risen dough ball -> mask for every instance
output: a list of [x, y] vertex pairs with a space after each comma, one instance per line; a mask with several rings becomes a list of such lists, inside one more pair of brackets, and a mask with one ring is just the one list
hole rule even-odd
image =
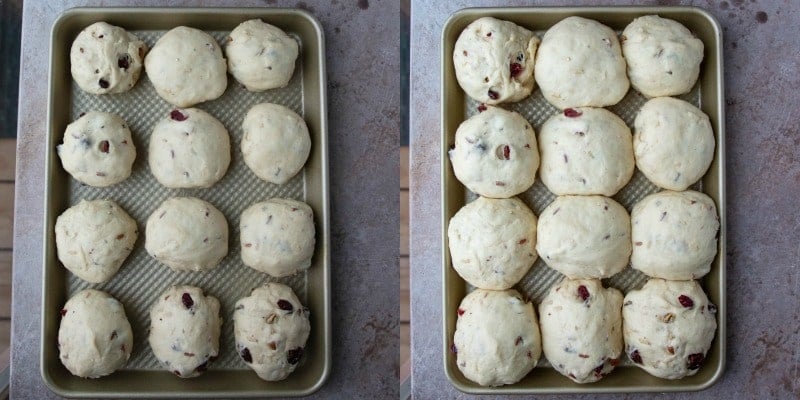
[[218, 119], [199, 109], [192, 108], [171, 111], [170, 115], [157, 123], [151, 135], [149, 147], [149, 164], [152, 173], [161, 184], [170, 188], [208, 188], [221, 179], [227, 171], [231, 158], [229, 133]]
[[623, 320], [623, 331], [627, 354], [634, 364], [652, 375], [666, 379], [678, 379], [696, 374], [705, 359], [714, 337], [717, 325], [715, 317], [716, 306], [711, 304], [697, 281], [669, 281], [658, 279], [651, 279], [639, 290], [630, 291], [625, 297], [622, 310]]
[[679, 191], [684, 190], [699, 180], [707, 171], [713, 159], [715, 144], [714, 134], [708, 116], [696, 107], [685, 101], [669, 97], [660, 97], [648, 101], [641, 109], [634, 122], [634, 135], [633, 142], [636, 165], [650, 181], [662, 188]]
[[479, 288], [501, 290], [510, 288], [518, 282], [530, 269], [537, 257], [535, 249], [537, 218], [523, 202], [516, 198], [502, 199], [493, 199], [480, 197], [462, 208], [450, 221], [448, 228], [449, 247], [453, 266], [460, 276], [472, 285]]
[[310, 267], [315, 245], [315, 229], [313, 211], [306, 203], [289, 199], [274, 198], [251, 206], [242, 213], [240, 223], [240, 238], [242, 249], [241, 256], [244, 264], [275, 277], [289, 276]]
[[234, 330], [237, 351], [244, 362], [257, 373], [260, 378], [267, 381], [283, 380], [296, 369], [304, 353], [304, 348], [310, 332], [309, 310], [301, 304], [290, 287], [278, 283], [268, 283], [254, 290], [250, 296], [237, 301], [234, 314]]
[[542, 350], [541, 338], [537, 318], [532, 304], [524, 301], [516, 290], [497, 291], [477, 289], [464, 298], [459, 306], [454, 341], [454, 348], [458, 367], [465, 377], [483, 386], [498, 386], [516, 383], [531, 371], [538, 361]]
[[599, 280], [576, 280], [564, 279], [558, 284], [552, 287], [539, 307], [539, 314], [544, 354], [552, 366], [563, 375], [578, 383], [588, 383], [598, 381], [613, 370], [618, 363], [623, 348], [621, 307], [623, 295], [614, 288], [605, 289]]
[[607, 278], [623, 270], [627, 264], [631, 253], [631, 231], [630, 218], [625, 208], [612, 199], [601, 196], [562, 196], [555, 199], [539, 216], [537, 232], [537, 251], [548, 266], [573, 279], [588, 278]]
[[219, 314], [220, 306], [218, 300], [214, 297], [204, 295], [202, 289], [191, 286], [173, 286], [165, 291], [150, 311], [150, 325], [149, 344], [154, 354], [165, 369], [182, 378], [191, 378], [201, 375], [219, 354], [219, 340], [222, 321]]
[[534, 130], [525, 118], [518, 113], [495, 107], [489, 107], [484, 111], [461, 123], [456, 132], [454, 148], [450, 150], [449, 155], [456, 178], [470, 190], [482, 196], [494, 198], [506, 198], [514, 196], [528, 189], [534, 182], [539, 163], [539, 155]]
[[109, 200], [82, 200], [80, 203], [68, 209], [56, 219], [55, 233], [58, 258], [68, 270], [83, 280], [93, 283], [105, 282], [115, 275], [133, 248], [138, 236], [137, 224], [127, 213], [114, 202]]
[[201, 30], [180, 26], [169, 31], [160, 38], [145, 59], [146, 72], [156, 91], [161, 98], [178, 107], [187, 107], [220, 97], [225, 91], [227, 84], [227, 65], [219, 45], [213, 37]]
[[64, 169], [77, 180], [88, 185], [98, 187], [105, 187], [121, 182], [130, 176], [133, 163], [136, 156], [136, 150], [131, 137], [131, 133], [125, 121], [117, 115], [109, 113], [92, 111], [87, 113], [67, 126], [63, 138], [63, 144], [57, 146], [57, 151]]
[[241, 147], [245, 163], [258, 177], [268, 182], [279, 184], [285, 184], [302, 169], [310, 153], [311, 141], [306, 123], [300, 116], [288, 108], [281, 105], [268, 103], [261, 103], [252, 107], [244, 118], [243, 127], [244, 134]]
[[72, 44], [70, 52], [71, 72], [73, 79], [83, 91], [94, 94], [119, 93], [127, 91], [135, 85], [141, 73], [143, 60], [148, 46], [134, 35], [127, 32], [122, 28], [103, 22], [96, 22], [80, 32]]
[[225, 52], [228, 62], [228, 69], [235, 79], [251, 91], [262, 91], [286, 86], [291, 78], [294, 70], [299, 51], [297, 42], [279, 28], [257, 19], [253, 19], [241, 23], [231, 32], [225, 45]]
[[74, 295], [64, 306], [61, 311], [61, 321], [58, 333], [58, 344], [61, 363], [74, 375], [86, 378], [97, 378], [108, 375], [125, 365], [129, 358], [133, 347], [133, 337], [131, 327], [121, 303], [106, 293], [91, 289], [86, 289]]
[[199, 199], [190, 197], [175, 197], [164, 201], [148, 218], [146, 226], [146, 239], [145, 248], [149, 254], [175, 271], [207, 271], [215, 268], [228, 252], [228, 224], [223, 214], [211, 204]]
[[612, 196], [628, 183], [633, 174], [635, 165], [632, 147], [632, 136], [630, 130], [621, 119], [611, 112], [601, 108], [578, 108], [569, 109], [548, 119], [542, 127], [538, 140], [541, 153], [540, 177], [545, 186], [556, 195], [586, 195], [601, 194], [607, 196]]
[[703, 42], [697, 38], [683, 25], [673, 20], [662, 18], [655, 14], [634, 19], [625, 29], [622, 35], [622, 50], [627, 63], [628, 73], [632, 87], [648, 97], [672, 96], [689, 92], [697, 80], [704, 49]]
[[596, 21], [572, 15], [552, 26], [545, 34], [537, 54], [535, 66], [535, 78], [545, 98], [552, 104], [561, 109], [572, 107], [603, 107], [616, 104], [624, 97], [630, 87], [626, 71], [626, 65], [616, 33], [608, 27]]
[[539, 40], [532, 32], [511, 22], [488, 17], [483, 17], [473, 22], [463, 30], [456, 42], [453, 57], [456, 77], [462, 89], [474, 99], [487, 104], [519, 101], [530, 95], [534, 85], [533, 73], [534, 67], [534, 59]]
[[634, 206], [631, 213], [633, 251], [631, 257], [631, 266], [652, 277], [675, 280], [697, 279], [707, 274], [717, 252], [717, 234], [720, 225], [714, 201], [703, 193], [692, 191], [677, 192], [663, 191], [646, 197]]

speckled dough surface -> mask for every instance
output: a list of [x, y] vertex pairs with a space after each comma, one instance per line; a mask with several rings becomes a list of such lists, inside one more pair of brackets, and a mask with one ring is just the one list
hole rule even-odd
[[526, 190], [533, 184], [539, 164], [539, 156], [536, 138], [533, 127], [520, 114], [497, 107], [490, 107], [461, 123], [456, 132], [454, 148], [450, 150], [449, 155], [455, 175], [459, 181], [472, 191], [482, 196], [494, 198], [507, 198], [518, 194]]
[[557, 195], [598, 195], [612, 196], [628, 183], [633, 175], [635, 163], [632, 146], [632, 136], [630, 130], [621, 119], [611, 112], [601, 108], [575, 108], [555, 115], [546, 121], [540, 130], [538, 140], [541, 155], [540, 178], [550, 191]]
[[639, 290], [630, 291], [625, 297], [622, 310], [623, 320], [623, 330], [626, 352], [635, 365], [655, 376], [667, 379], [678, 379], [696, 374], [701, 366], [714, 338], [717, 325], [715, 316], [716, 308], [708, 299], [697, 281], [669, 281], [658, 279], [651, 279]]
[[462, 208], [450, 221], [448, 228], [448, 243], [454, 269], [470, 284], [479, 288], [499, 290], [508, 289], [517, 283], [530, 269], [537, 257], [535, 249], [536, 239], [537, 217], [523, 202], [516, 198], [502, 199], [493, 199], [480, 197]]
[[566, 278], [552, 288], [539, 306], [539, 313], [544, 355], [555, 369], [577, 383], [589, 383], [598, 381], [611, 372], [619, 362], [623, 347], [621, 309], [623, 296], [619, 290], [612, 288], [604, 288], [599, 280], [571, 280]]
[[163, 264], [176, 271], [207, 271], [215, 268], [228, 252], [228, 224], [223, 214], [211, 204], [198, 198], [186, 197], [176, 197], [165, 200], [147, 219], [145, 247], [148, 253]]
[[209, 100], [216, 99], [224, 93], [227, 86], [227, 65], [220, 46], [212, 36], [200, 30], [183, 26], [179, 26], [165, 33], [156, 43], [145, 59], [145, 68], [148, 76], [159, 96], [168, 102], [179, 107], [188, 107]]
[[466, 378], [484, 386], [499, 386], [518, 382], [533, 369], [541, 356], [542, 346], [538, 322], [533, 305], [524, 301], [516, 290], [497, 291], [477, 289], [464, 298], [459, 307], [454, 342], [458, 368]]
[[147, 46], [133, 34], [126, 32], [123, 28], [111, 25], [105, 22], [96, 22], [80, 32], [72, 44], [70, 52], [70, 65], [72, 77], [82, 90], [94, 94], [119, 93], [127, 91], [133, 87], [140, 77]]
[[704, 46], [702, 41], [694, 36], [687, 28], [678, 22], [655, 15], [649, 15], [634, 19], [624, 30], [621, 37], [623, 54], [626, 60], [628, 75], [633, 88], [648, 97], [673, 96], [689, 92], [697, 80], [703, 55]]
[[707, 274], [717, 252], [717, 235], [720, 225], [716, 207], [712, 199], [703, 193], [692, 191], [677, 192], [664, 191], [647, 196], [634, 206], [631, 213], [633, 251], [631, 257], [631, 266], [653, 277], [676, 280], [697, 279]]
[[244, 264], [259, 271], [264, 272], [274, 277], [282, 277], [292, 275], [310, 267], [315, 245], [315, 236], [314, 213], [310, 206], [303, 202], [289, 199], [273, 198], [250, 206], [241, 214], [240, 225], [241, 258]]
[[130, 356], [133, 345], [132, 329], [121, 303], [106, 293], [98, 290], [86, 289], [74, 295], [64, 306], [61, 311], [61, 321], [58, 333], [58, 345], [62, 364], [74, 375], [87, 378], [97, 378], [108, 375], [125, 365]]
[[57, 145], [57, 151], [64, 169], [77, 180], [90, 186], [103, 187], [113, 185], [122, 181], [130, 176], [133, 163], [136, 156], [136, 150], [131, 137], [131, 132], [124, 120], [115, 114], [95, 111], [90, 111], [67, 126], [63, 138], [63, 144]]
[[194, 108], [172, 110], [169, 115], [159, 121], [154, 127], [150, 138], [148, 159], [151, 172], [162, 185], [171, 188], [207, 188], [213, 185], [225, 175], [231, 160], [230, 138], [227, 130], [219, 120], [202, 110]]
[[631, 252], [631, 231], [630, 218], [625, 208], [611, 198], [600, 196], [559, 196], [540, 214], [538, 224], [537, 252], [542, 260], [550, 267], [571, 278], [607, 278], [623, 270], [628, 263]]
[[182, 378], [191, 378], [201, 375], [219, 354], [219, 341], [222, 322], [220, 315], [220, 305], [216, 297], [204, 295], [202, 289], [191, 286], [174, 286], [165, 291], [150, 312], [150, 323], [149, 344], [154, 354], [165, 369]]
[[456, 77], [462, 89], [472, 98], [487, 104], [495, 104], [518, 101], [530, 95], [534, 85], [534, 59], [539, 40], [531, 31], [511, 22], [488, 17], [484, 17], [474, 21], [463, 30], [456, 42], [453, 55]]
[[534, 72], [536, 81], [547, 101], [560, 109], [585, 106], [602, 107], [617, 104], [625, 95], [630, 87], [626, 71], [626, 65], [616, 33], [608, 27], [596, 21], [572, 15], [553, 25], [545, 34], [537, 54]]
[[714, 157], [715, 138], [708, 116], [695, 106], [685, 101], [669, 97], [661, 97], [650, 100], [644, 104], [635, 119], [633, 144], [636, 165], [650, 181], [662, 188], [679, 191], [685, 190], [700, 179], [707, 171]]
[[242, 360], [257, 373], [260, 378], [267, 381], [276, 381], [285, 379], [296, 369], [303, 356], [306, 342], [310, 333], [309, 309], [303, 306], [289, 286], [272, 282], [256, 289], [248, 296], [237, 301], [234, 314], [234, 331], [236, 339], [236, 348]]
[[244, 132], [241, 147], [245, 163], [258, 177], [268, 182], [279, 184], [284, 184], [297, 174], [304, 166], [310, 153], [311, 143], [309, 132], [305, 121], [295, 112], [282, 105], [269, 103], [262, 103], [254, 106], [245, 115], [242, 127]]
[[235, 79], [251, 91], [260, 91], [276, 88], [285, 87], [291, 79], [299, 52], [299, 47], [296, 41], [279, 28], [257, 19], [253, 19], [241, 23], [231, 32], [226, 41], [224, 50], [228, 65], [228, 70]]
[[114, 276], [133, 248], [138, 236], [137, 222], [112, 200], [83, 200], [78, 204], [71, 207], [59, 216], [55, 225], [56, 246], [59, 260], [69, 271], [86, 281], [94, 283], [105, 282]]

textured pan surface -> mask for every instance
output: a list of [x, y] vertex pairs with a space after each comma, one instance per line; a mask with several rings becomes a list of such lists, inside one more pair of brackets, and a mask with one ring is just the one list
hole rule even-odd
[[[470, 9], [457, 12], [446, 24], [443, 37], [443, 144], [442, 153], [443, 197], [444, 317], [445, 369], [451, 382], [460, 390], [477, 393], [601, 392], [695, 390], [714, 382], [724, 367], [724, 244], [724, 136], [721, 105], [721, 69], [718, 45], [722, 40], [715, 34], [716, 24], [696, 9], [630, 8], [600, 8], [588, 9], [538, 8], [534, 9]], [[634, 367], [624, 355], [621, 365], [610, 375], [597, 383], [584, 385], [575, 384], [552, 369], [544, 356], [531, 374], [517, 384], [498, 388], [484, 388], [464, 378], [455, 364], [455, 355], [449, 350], [455, 328], [456, 310], [462, 297], [474, 288], [462, 280], [452, 268], [447, 247], [447, 227], [449, 220], [462, 206], [476, 197], [455, 179], [447, 154], [459, 122], [477, 113], [479, 103], [460, 92], [452, 65], [452, 49], [460, 31], [470, 22], [482, 16], [492, 16], [513, 21], [532, 30], [541, 38], [549, 26], [570, 15], [579, 15], [595, 19], [610, 26], [620, 34], [622, 29], [638, 15], [656, 14], [683, 22], [704, 41], [706, 54], [699, 81], [689, 93], [678, 97], [702, 108], [711, 118], [717, 140], [715, 159], [706, 176], [691, 188], [706, 193], [714, 199], [721, 217], [720, 250], [709, 275], [701, 281], [712, 302], [719, 305], [719, 327], [716, 338], [703, 369], [693, 377], [675, 381], [659, 380]], [[562, 280], [563, 276], [538, 258], [531, 270], [515, 287], [538, 306], [551, 286]], [[545, 100], [537, 87], [531, 96], [519, 102], [502, 106], [520, 113], [531, 123], [537, 133], [545, 121], [560, 111]], [[637, 169], [631, 181], [613, 197], [630, 212], [634, 204], [647, 195], [660, 190], [648, 180]], [[622, 101], [608, 109], [623, 119], [631, 129], [637, 112], [647, 99], [631, 88]], [[537, 177], [535, 184], [519, 196], [538, 216], [555, 197]], [[636, 270], [627, 269], [603, 281], [605, 285], [617, 288], [624, 293], [642, 286], [648, 277]]]

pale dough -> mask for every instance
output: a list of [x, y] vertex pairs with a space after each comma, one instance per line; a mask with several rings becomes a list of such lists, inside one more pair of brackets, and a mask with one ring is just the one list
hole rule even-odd
[[296, 41], [281, 29], [257, 19], [253, 19], [241, 23], [229, 34], [224, 49], [228, 64], [228, 69], [233, 77], [250, 91], [263, 91], [269, 89], [285, 87], [293, 75], [296, 60], [299, 53], [299, 47]]
[[248, 111], [244, 119], [242, 127], [244, 132], [241, 147], [246, 165], [260, 178], [268, 182], [279, 184], [284, 184], [297, 174], [304, 166], [310, 153], [311, 145], [310, 135], [306, 123], [298, 114], [286, 107], [278, 104], [262, 103], [254, 106]]
[[94, 94], [120, 93], [130, 90], [137, 82], [141, 73], [147, 47], [145, 43], [124, 29], [101, 21], [90, 25], [80, 32], [72, 44], [70, 52], [71, 73], [74, 80], [83, 91]]

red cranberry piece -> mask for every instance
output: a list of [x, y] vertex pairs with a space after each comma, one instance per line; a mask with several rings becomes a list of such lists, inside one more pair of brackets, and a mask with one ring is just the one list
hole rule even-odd
[[689, 297], [685, 295], [680, 295], [678, 299], [681, 305], [687, 308], [692, 308], [694, 303], [693, 304], [693, 300]]
[[126, 70], [129, 68], [129, 64], [130, 62], [129, 57], [126, 53], [125, 55], [119, 58], [118, 61], [118, 67], [123, 69]]
[[456, 345], [453, 343], [450, 348], [451, 352], [455, 354], [459, 353], [458, 352]]
[[515, 345], [518, 345], [522, 343], [523, 342], [523, 338], [520, 336], [518, 336], [515, 341]]
[[183, 293], [182, 297], [181, 298], [183, 305], [188, 309], [192, 307], [194, 303], [192, 298], [190, 294], [188, 293]]
[[526, 243], [528, 241], [526, 240], [528, 239], [525, 238], [521, 239], [519, 242], [518, 240], [518, 244], [520, 244], [521, 245]]
[[632, 361], [638, 364], [643, 364], [642, 359], [638, 351], [639, 350], [635, 350], [629, 354]]
[[521, 64], [517, 63], [511, 63], [510, 66], [510, 75], [512, 78], [517, 76], [522, 72], [523, 68]]
[[510, 148], [508, 145], [504, 145], [503, 150], [503, 157], [505, 160], [509, 160], [510, 158]]
[[303, 348], [301, 347], [297, 347], [299, 348], [292, 349], [287, 352], [287, 362], [292, 365], [297, 364], [300, 360], [303, 354]]
[[688, 356], [688, 369], [693, 370], [699, 369], [704, 360], [704, 354], [702, 353], [695, 353], [697, 354], [692, 354]]
[[579, 111], [572, 108], [568, 108], [564, 110], [564, 114], [566, 117], [573, 118], [578, 117], [582, 115], [582, 112]]
[[488, 32], [486, 35], [487, 37], [491, 37], [492, 36], [492, 32]]
[[588, 290], [584, 285], [580, 285], [577, 290], [579, 295], [583, 301], [587, 301], [590, 296], [590, 294]]
[[252, 363], [252, 357], [250, 352], [248, 348], [243, 348], [240, 353], [241, 358], [246, 362], [248, 363]]
[[459, 308], [458, 307], [457, 312], [458, 316], [462, 316], [463, 315], [465, 311], [463, 309]]
[[109, 82], [103, 79], [100, 79], [98, 83], [101, 88], [105, 89], [109, 87]]
[[603, 369], [605, 364], [601, 364], [596, 368], [594, 370], [595, 374], [602, 374]]
[[110, 340], [112, 341], [118, 337], [117, 331], [115, 330], [111, 332]]
[[183, 121], [189, 118], [188, 117], [188, 116], [183, 114], [178, 110], [172, 110], [170, 113], [171, 120], [172, 119], [176, 121]]
[[487, 92], [489, 98], [493, 100], [497, 100], [499, 98], [499, 94], [498, 93], [491, 90], [489, 90], [488, 93]]
[[293, 312], [293, 307], [291, 303], [288, 301], [283, 299], [279, 299], [277, 303], [278, 307], [282, 310], [291, 312], [292, 310]]
[[67, 314], [67, 310], [65, 309], [61, 309], [60, 311], [60, 315], [63, 317]]
[[486, 111], [487, 109], [486, 105], [482, 103], [478, 105], [477, 110], [480, 112]]
[[109, 151], [109, 142], [106, 140], [104, 140], [99, 143], [99, 150], [103, 153], [108, 153]]

